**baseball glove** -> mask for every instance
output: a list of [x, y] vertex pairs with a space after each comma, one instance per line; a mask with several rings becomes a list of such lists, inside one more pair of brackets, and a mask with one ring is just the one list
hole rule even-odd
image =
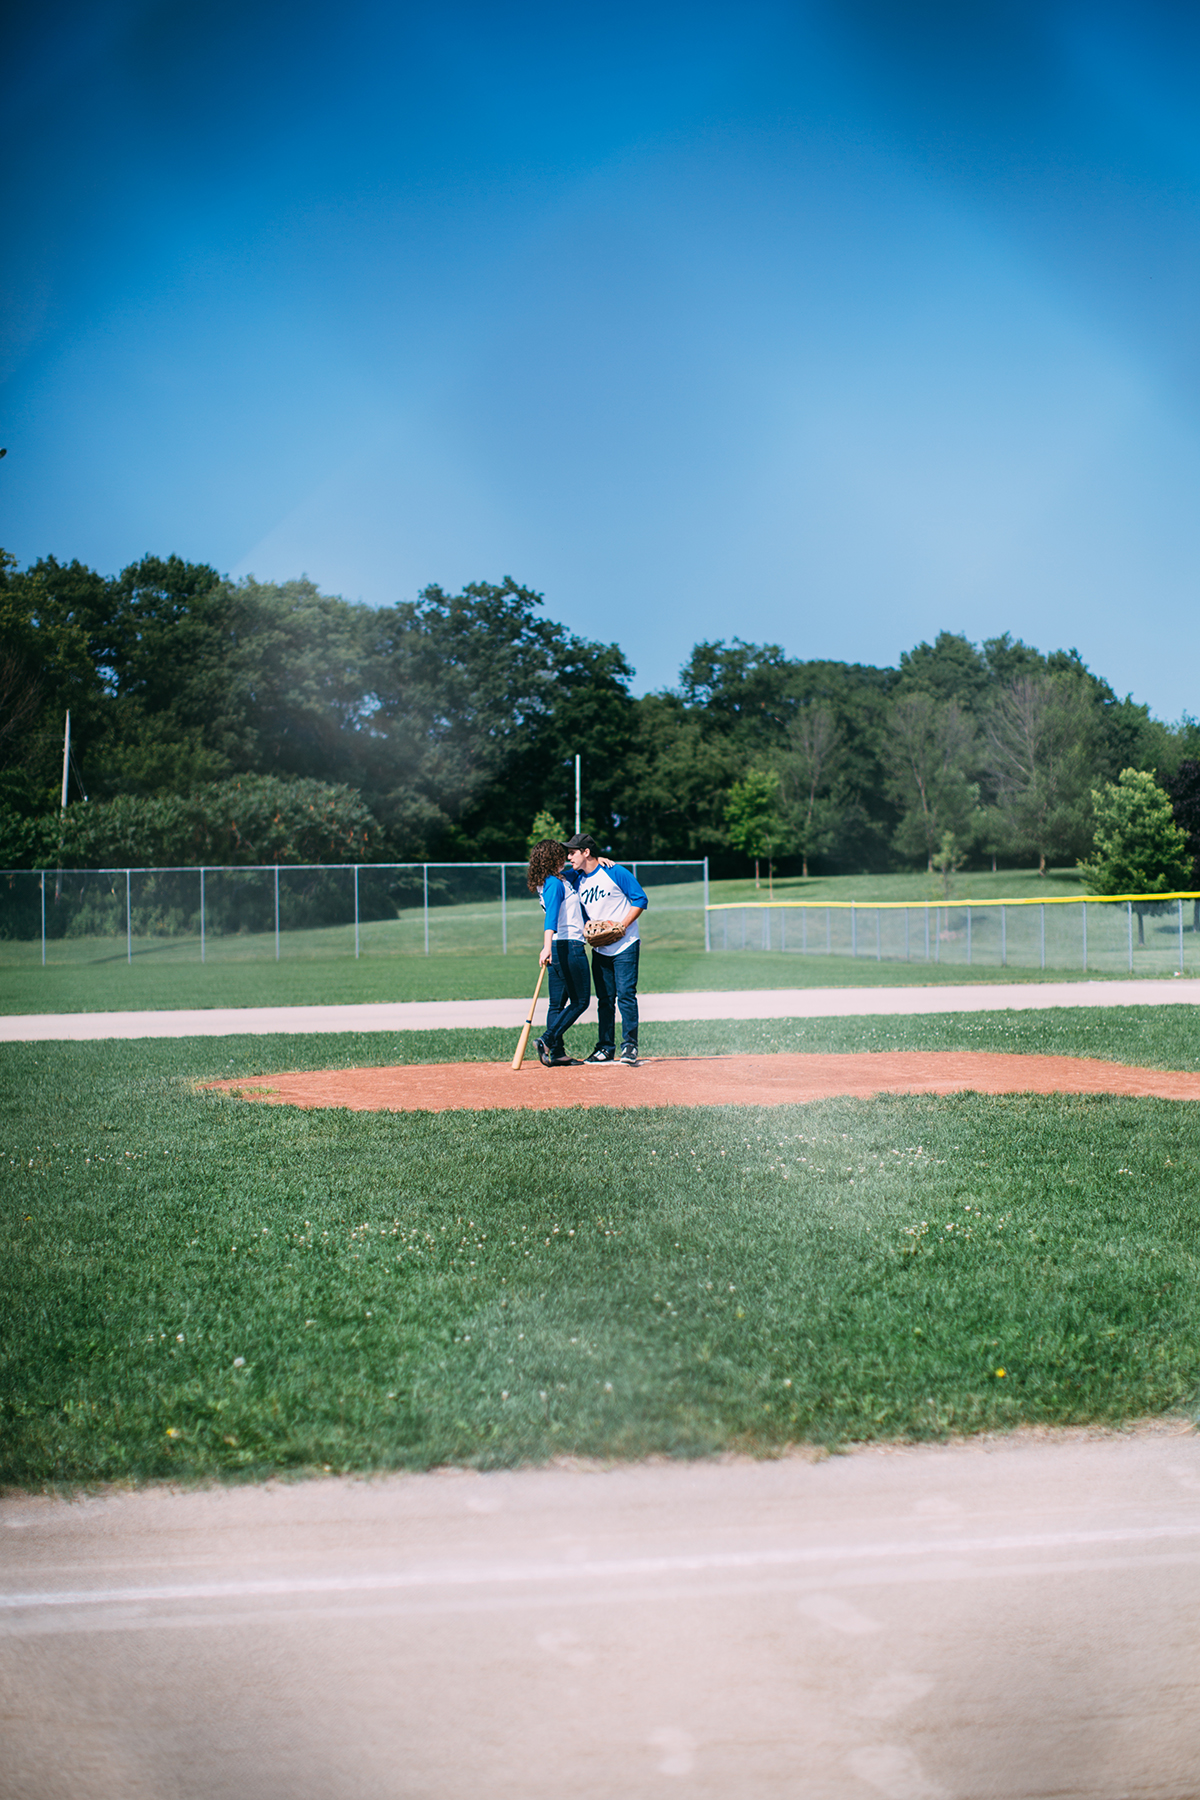
[[612, 920], [590, 919], [584, 923], [584, 940], [592, 949], [602, 949], [615, 943], [625, 934], [625, 926]]

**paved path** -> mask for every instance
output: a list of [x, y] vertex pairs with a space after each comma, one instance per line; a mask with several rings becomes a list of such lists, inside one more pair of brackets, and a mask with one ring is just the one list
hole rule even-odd
[[[1200, 980], [1083, 982], [876, 988], [815, 988], [649, 994], [638, 996], [643, 1022], [915, 1014], [1042, 1009], [1058, 1007], [1200, 1004]], [[528, 1009], [527, 997], [501, 1000], [458, 1001], [0, 1016], [0, 1041], [87, 1040], [109, 1038], [161, 1038], [241, 1034], [367, 1032], [489, 1027], [519, 1030]], [[536, 1013], [537, 1022], [544, 1021], [546, 1002], [541, 1000]], [[594, 999], [585, 1020], [596, 1017]]]
[[642, 1465], [601, 1472], [555, 1470], [431, 1476], [0, 1502], [0, 1672], [5, 1800], [608, 1800], [682, 1792], [712, 1800], [1120, 1800], [1193, 1800], [1200, 1789], [1200, 1437], [1165, 1429], [1123, 1437], [1008, 1440], [849, 1454], [821, 1462]]

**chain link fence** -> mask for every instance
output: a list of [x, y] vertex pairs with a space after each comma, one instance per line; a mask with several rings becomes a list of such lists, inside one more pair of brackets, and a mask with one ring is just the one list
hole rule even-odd
[[[343, 954], [349, 956], [521, 953], [537, 953], [543, 932], [541, 904], [526, 888], [526, 863], [387, 864], [20, 871], [0, 871], [0, 965], [101, 962], [142, 956], [203, 962]], [[707, 861], [628, 863], [652, 902], [642, 924], [642, 936], [659, 947], [704, 949], [708, 893]]]
[[1082, 969], [1102, 973], [1200, 971], [1200, 894], [1190, 892], [1080, 899], [975, 901], [970, 903], [836, 902], [820, 905], [791, 902], [721, 903], [709, 907], [709, 940], [713, 949], [772, 951], [809, 956], [843, 957], [961, 967]]
[[[148, 955], [158, 961], [222, 962], [341, 955], [352, 957], [537, 953], [542, 931], [542, 909], [525, 887], [525, 863], [514, 862], [0, 871], [0, 966], [127, 961]], [[641, 928], [647, 943], [663, 948], [761, 951], [958, 967], [1091, 970], [1097, 973], [1200, 971], [1200, 893], [1108, 898], [947, 902], [740, 902], [709, 904], [707, 861], [629, 863], [651, 900]]]

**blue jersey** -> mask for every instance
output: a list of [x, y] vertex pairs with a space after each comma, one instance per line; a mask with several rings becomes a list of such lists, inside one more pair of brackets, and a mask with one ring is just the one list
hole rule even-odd
[[[622, 919], [630, 907], [647, 908], [648, 898], [629, 869], [616, 865], [611, 868], [598, 867], [589, 874], [564, 869], [564, 880], [573, 879], [585, 919]], [[608, 956], [618, 955], [639, 940], [639, 921], [635, 919], [618, 941], [602, 949], [598, 948], [593, 953]]]
[[566, 883], [558, 876], [549, 876], [538, 891], [545, 915], [545, 928], [554, 932], [556, 939], [583, 941], [583, 915], [579, 898], [574, 886]]

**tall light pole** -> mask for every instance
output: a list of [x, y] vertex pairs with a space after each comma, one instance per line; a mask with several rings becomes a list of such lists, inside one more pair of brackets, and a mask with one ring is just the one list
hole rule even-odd
[[55, 899], [56, 903], [61, 896], [61, 883], [63, 848], [68, 789], [70, 734], [70, 712], [67, 708], [65, 720], [60, 822], [60, 831], [58, 855], [58, 867], [56, 873]]
[[581, 755], [575, 754], [575, 834], [579, 835], [581, 831]]

